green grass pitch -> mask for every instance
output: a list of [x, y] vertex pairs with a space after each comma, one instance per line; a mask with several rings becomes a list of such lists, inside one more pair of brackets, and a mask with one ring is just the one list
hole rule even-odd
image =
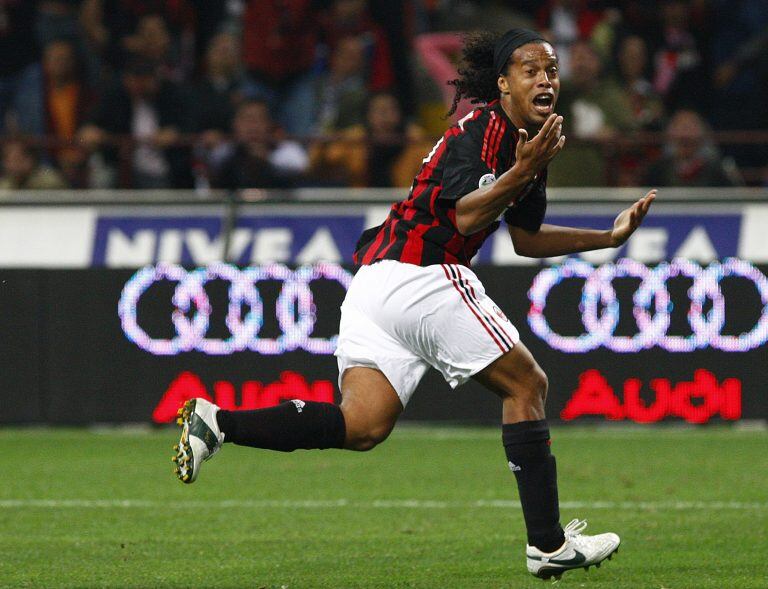
[[[540, 588], [553, 583], [532, 578], [525, 570], [523, 525], [512, 474], [507, 470], [498, 430], [400, 426], [386, 443], [368, 454], [334, 451], [281, 454], [229, 446], [204, 467], [197, 483], [183, 486], [172, 474], [171, 449], [177, 438], [176, 429], [152, 432], [0, 429], [0, 587], [243, 588]], [[587, 518], [590, 532], [615, 531], [623, 538], [619, 555], [599, 569], [569, 571], [557, 585], [564, 587], [612, 588], [719, 589], [768, 587], [768, 438], [765, 432], [728, 429], [614, 429], [554, 428], [552, 448], [558, 459], [563, 524], [574, 517]]]

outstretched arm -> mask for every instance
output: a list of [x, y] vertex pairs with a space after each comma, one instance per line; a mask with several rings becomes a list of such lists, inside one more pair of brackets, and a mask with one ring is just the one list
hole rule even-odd
[[575, 253], [611, 247], [618, 247], [624, 243], [641, 224], [658, 192], [654, 189], [617, 215], [612, 229], [606, 230], [581, 229], [544, 224], [535, 232], [528, 231], [520, 227], [509, 226], [509, 230], [516, 252], [520, 255], [528, 257], [541, 258]]

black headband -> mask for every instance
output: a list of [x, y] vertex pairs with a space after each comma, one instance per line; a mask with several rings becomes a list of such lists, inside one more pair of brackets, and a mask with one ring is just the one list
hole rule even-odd
[[500, 38], [496, 42], [494, 48], [494, 67], [497, 74], [501, 74], [509, 58], [516, 49], [526, 44], [537, 41], [546, 41], [539, 33], [528, 29], [516, 28], [508, 31]]

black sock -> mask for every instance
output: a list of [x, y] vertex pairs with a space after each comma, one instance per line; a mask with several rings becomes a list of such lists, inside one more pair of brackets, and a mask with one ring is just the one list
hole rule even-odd
[[528, 544], [536, 547], [545, 552], [551, 552], [559, 548], [564, 542], [564, 534], [559, 522], [559, 508], [555, 457], [550, 453], [549, 440], [549, 430], [545, 420], [506, 424], [502, 425], [502, 438], [510, 468], [516, 476], [519, 494], [527, 530]]
[[225, 435], [224, 441], [252, 447], [288, 452], [298, 449], [316, 449], [343, 448], [346, 431], [344, 417], [339, 406], [327, 403], [293, 400], [270, 408], [248, 411], [230, 411], [220, 410], [217, 414], [217, 419], [220, 429]]

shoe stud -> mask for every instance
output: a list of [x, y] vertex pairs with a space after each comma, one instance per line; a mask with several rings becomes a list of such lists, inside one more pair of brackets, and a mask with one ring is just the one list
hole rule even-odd
[[191, 477], [187, 474], [185, 474], [182, 479], [184, 481], [182, 482], [187, 482], [189, 479]]
[[179, 450], [179, 445], [177, 444], [173, 446], [173, 450], [176, 452], [180, 451]]
[[172, 462], [177, 463], [178, 463], [178, 456], [172, 456], [171, 459]]

